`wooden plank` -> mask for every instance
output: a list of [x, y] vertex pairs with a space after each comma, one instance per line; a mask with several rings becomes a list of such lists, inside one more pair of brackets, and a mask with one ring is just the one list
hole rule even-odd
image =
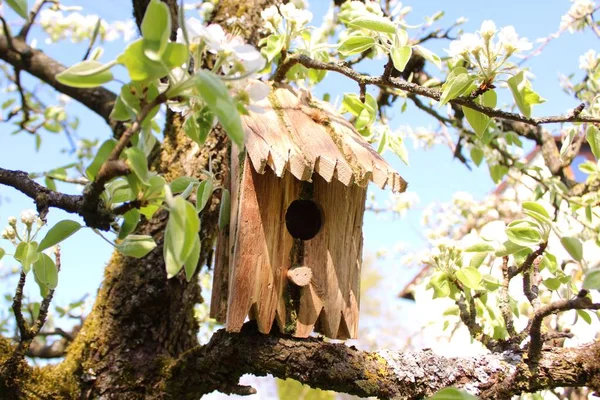
[[239, 214], [230, 281], [227, 320], [227, 331], [239, 331], [250, 311], [258, 323], [259, 330], [264, 333], [270, 332], [278, 309], [285, 309], [283, 303], [283, 291], [287, 283], [287, 271], [290, 267], [290, 254], [293, 242], [285, 227], [285, 213], [289, 204], [298, 196], [301, 183], [288, 173], [282, 178], [277, 178], [271, 170], [267, 169], [263, 175], [258, 174], [246, 159], [240, 190], [240, 199]]
[[211, 318], [215, 318], [220, 323], [225, 323], [227, 311], [228, 292], [230, 268], [230, 258], [233, 241], [230, 237], [235, 237], [235, 230], [239, 189], [238, 191], [239, 181], [238, 177], [239, 171], [239, 154], [237, 146], [232, 146], [232, 150], [230, 156], [230, 172], [224, 186], [229, 188], [231, 195], [231, 204], [230, 223], [228, 229], [219, 231], [215, 254], [215, 259], [213, 273], [213, 281], [209, 314]]
[[328, 183], [322, 178], [314, 176], [314, 199], [322, 208], [325, 221], [320, 232], [312, 239], [305, 242], [304, 265], [311, 267], [313, 277], [308, 289], [303, 288], [301, 295], [297, 334], [308, 332], [317, 324], [322, 333], [329, 337], [343, 339], [356, 337], [358, 332], [358, 320], [360, 292], [360, 271], [362, 260], [362, 227], [366, 190], [357, 186], [346, 187], [342, 183], [335, 181]]

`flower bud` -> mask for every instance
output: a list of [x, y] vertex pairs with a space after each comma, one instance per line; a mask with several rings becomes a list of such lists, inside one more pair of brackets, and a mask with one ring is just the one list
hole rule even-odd
[[10, 226], [16, 226], [17, 221], [16, 217], [12, 216], [8, 217], [8, 222]]
[[27, 209], [27, 210], [22, 211], [20, 215], [21, 219], [21, 222], [29, 226], [34, 222], [37, 216], [36, 212], [35, 211], [31, 209]]

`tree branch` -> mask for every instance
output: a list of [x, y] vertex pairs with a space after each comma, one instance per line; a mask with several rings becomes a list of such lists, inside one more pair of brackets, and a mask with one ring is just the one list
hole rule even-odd
[[102, 209], [90, 210], [83, 207], [83, 196], [79, 195], [69, 195], [53, 191], [39, 184], [30, 178], [26, 172], [11, 170], [0, 168], [0, 184], [12, 187], [34, 200], [39, 215], [41, 219], [45, 219], [50, 207], [59, 208], [67, 212], [80, 215], [84, 220], [88, 226], [101, 229], [113, 222], [114, 216], [107, 210]]
[[102, 87], [87, 89], [83, 89], [66, 86], [60, 83], [56, 79], [56, 75], [65, 70], [67, 68], [54, 59], [46, 55], [42, 51], [29, 47], [19, 36], [10, 38], [5, 36], [0, 36], [0, 58], [16, 68], [28, 72], [51, 86], [58, 91], [67, 95], [78, 101], [103, 118], [118, 135], [123, 129], [122, 124], [115, 121], [111, 121], [109, 117], [116, 99], [116, 95], [112, 92]]
[[[426, 397], [447, 386], [463, 387], [484, 399], [506, 397], [494, 397], [504, 376], [512, 376], [521, 362], [521, 353], [494, 354], [472, 357], [441, 357], [428, 350], [406, 353], [393, 351], [371, 352], [362, 351], [341, 344], [329, 343], [317, 338], [295, 339], [281, 336], [259, 334], [252, 323], [247, 323], [240, 334], [227, 333], [223, 330], [218, 331], [207, 345], [195, 348], [185, 353], [168, 368], [168, 375], [161, 388], [168, 398], [194, 399], [215, 390], [231, 393], [239, 389], [238, 380], [244, 374], [249, 373], [262, 376], [269, 374], [283, 379], [291, 378], [314, 387], [344, 392], [363, 397], [374, 396], [381, 398], [415, 399]], [[575, 348], [564, 348], [543, 352], [536, 375], [522, 374], [515, 376], [514, 385], [510, 387], [510, 395], [536, 391], [543, 388], [588, 386], [595, 387], [600, 383], [600, 342]]]
[[[389, 87], [438, 100], [441, 98], [441, 92], [436, 89], [429, 88], [397, 78], [393, 77], [386, 78], [385, 76], [375, 77], [364, 75], [347, 66], [344, 62], [323, 62], [312, 59], [305, 55], [297, 53], [289, 56], [283, 64], [279, 67], [274, 76], [274, 81], [281, 81], [289, 70], [294, 65], [299, 64], [312, 69], [324, 70], [337, 72], [357, 82], [362, 85], [373, 85], [381, 87]], [[597, 118], [581, 116], [573, 112], [560, 116], [554, 116], [531, 118], [519, 114], [483, 106], [477, 103], [469, 97], [459, 97], [449, 101], [449, 103], [460, 105], [476, 110], [490, 117], [522, 122], [536, 126], [542, 124], [569, 122], [593, 122], [600, 123], [600, 119]]]

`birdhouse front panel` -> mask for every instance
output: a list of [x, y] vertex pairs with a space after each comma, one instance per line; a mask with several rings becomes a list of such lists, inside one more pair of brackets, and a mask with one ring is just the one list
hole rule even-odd
[[299, 337], [307, 337], [315, 330], [331, 338], [344, 339], [357, 337], [360, 294], [360, 275], [362, 251], [362, 227], [367, 185], [371, 180], [381, 187], [389, 187], [394, 191], [405, 191], [406, 183], [345, 119], [324, 103], [313, 100], [308, 92], [295, 90], [287, 86], [274, 86], [270, 97], [260, 105], [264, 110], [243, 117], [246, 136], [245, 151], [239, 156], [233, 148], [231, 175], [232, 198], [229, 230], [220, 235], [217, 246], [211, 307], [211, 316], [224, 323], [228, 331], [239, 331], [246, 319], [256, 320], [260, 331], [267, 334], [275, 327], [282, 332]]

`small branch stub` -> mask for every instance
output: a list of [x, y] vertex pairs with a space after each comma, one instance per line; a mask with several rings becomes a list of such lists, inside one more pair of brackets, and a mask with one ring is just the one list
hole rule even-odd
[[301, 267], [297, 267], [289, 269], [287, 273], [287, 276], [290, 281], [296, 285], [301, 287], [305, 286], [309, 284], [312, 278], [312, 271], [309, 267], [303, 266]]

